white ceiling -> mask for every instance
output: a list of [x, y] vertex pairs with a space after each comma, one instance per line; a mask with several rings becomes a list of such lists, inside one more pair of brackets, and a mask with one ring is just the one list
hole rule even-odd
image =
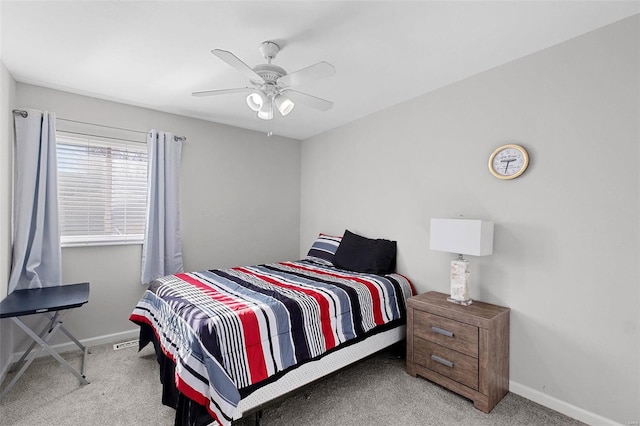
[[[256, 2], [234, 1], [141, 1], [68, 1], [58, 2], [0, 1], [0, 58], [17, 81], [43, 86], [255, 130], [301, 139], [307, 138], [393, 105], [640, 12], [640, 1], [412, 1], [312, 1]], [[272, 121], [262, 121], [246, 106], [243, 93], [196, 99], [189, 94], [194, 91], [242, 87], [248, 83], [242, 75], [210, 53], [211, 49], [218, 48], [230, 51], [251, 66], [264, 62], [257, 47], [264, 40], [276, 41], [282, 49], [274, 63], [291, 72], [321, 61], [332, 63], [338, 72], [333, 76], [296, 89], [335, 102], [333, 110], [323, 112], [299, 105], [286, 117], [276, 115]]]

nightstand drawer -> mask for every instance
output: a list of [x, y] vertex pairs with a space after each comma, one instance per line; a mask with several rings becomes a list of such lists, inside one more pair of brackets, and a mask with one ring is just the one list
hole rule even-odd
[[478, 358], [478, 328], [473, 326], [422, 311], [414, 311], [413, 324], [414, 335], [470, 356]]
[[414, 337], [414, 362], [421, 365], [442, 375], [450, 378], [472, 389], [478, 390], [478, 359], [471, 357], [418, 337]]

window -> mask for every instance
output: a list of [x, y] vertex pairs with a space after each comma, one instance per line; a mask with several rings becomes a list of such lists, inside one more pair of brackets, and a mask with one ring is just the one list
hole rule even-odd
[[143, 243], [146, 219], [147, 179], [147, 151], [145, 143], [139, 143], [105, 139], [97, 137], [76, 137], [58, 131], [57, 138], [58, 181], [61, 241], [63, 246], [94, 244]]

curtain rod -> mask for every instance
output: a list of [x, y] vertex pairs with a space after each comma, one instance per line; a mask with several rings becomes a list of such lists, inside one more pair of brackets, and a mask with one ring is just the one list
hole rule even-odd
[[[82, 121], [69, 119], [60, 117], [56, 117], [57, 120], [59, 120], [77, 123], [91, 125], [101, 127], [127, 131], [144, 134], [148, 134], [150, 132], [123, 128], [117, 127]], [[28, 117], [28, 111], [15, 109], [12, 112], [18, 114], [24, 118]], [[174, 141], [185, 141], [188, 139], [184, 136], [174, 136]], [[88, 135], [91, 136], [98, 136], [96, 135]], [[113, 139], [120, 139], [118, 138], [110, 138]], [[137, 142], [136, 140], [131, 142]], [[75, 133], [73, 132], [67, 132], [70, 133]], [[80, 134], [79, 132], [75, 134]], [[127, 140], [126, 138], [122, 140]]]

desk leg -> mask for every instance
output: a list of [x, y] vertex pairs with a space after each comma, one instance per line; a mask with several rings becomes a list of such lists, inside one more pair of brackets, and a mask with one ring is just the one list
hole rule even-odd
[[81, 371], [82, 377], [85, 377], [85, 364], [87, 353], [88, 352], [87, 347], [83, 345], [72, 335], [68, 332], [60, 322], [60, 330], [71, 340], [83, 351], [83, 357], [81, 365]]
[[[43, 339], [33, 331], [17, 317], [11, 317], [12, 321], [25, 331], [36, 343], [40, 345], [41, 349], [23, 365], [16, 375], [5, 389], [0, 394], [1, 399], [14, 385], [28, 367], [42, 350], [45, 350], [70, 372], [80, 380], [81, 384], [89, 384], [89, 382], [84, 375], [84, 362], [86, 355], [86, 347], [81, 346], [84, 350], [82, 366], [82, 373], [73, 368], [72, 366], [48, 345], [49, 338], [54, 334], [56, 330], [62, 326], [58, 320], [52, 329], [49, 324], [48, 326], [49, 330], [45, 338]], [[54, 319], [57, 320], [57, 315], [55, 315], [51, 322], [55, 322]], [[77, 342], [76, 338], [72, 339]], [[67, 333], [65, 329], [65, 335]]]
[[57, 322], [55, 326], [51, 329], [45, 339], [43, 340], [30, 329], [20, 320], [16, 317], [12, 319], [32, 338], [45, 350], [57, 360], [66, 368], [79, 379], [82, 384], [88, 384], [89, 382], [86, 378], [75, 369], [65, 360], [56, 352], [50, 347], [47, 343], [49, 339], [55, 332], [58, 328], [62, 326], [61, 322]]
[[[48, 346], [47, 342], [57, 327], [53, 325], [61, 315], [57, 311], [50, 319], [49, 323], [43, 328], [39, 335], [37, 335], [20, 320], [16, 317], [10, 319], [28, 333], [27, 334], [34, 340], [15, 365], [20, 365], [29, 355], [39, 340], [43, 342], [45, 346]], [[30, 365], [38, 356], [44, 348], [44, 345], [39, 351], [33, 354], [21, 367], [12, 380], [0, 394], [1, 399], [15, 384]], [[46, 335], [43, 341], [42, 339], [41, 338]]]
[[[54, 324], [58, 319], [61, 316], [59, 312], [57, 312], [49, 318], [50, 320], [48, 324], [44, 327], [38, 336], [41, 338], [43, 338], [47, 332], [51, 333]], [[34, 340], [23, 354], [19, 360], [15, 364], [16, 366], [21, 364], [27, 357], [31, 352], [37, 343], [35, 340]], [[37, 353], [34, 357], [37, 357]]]

